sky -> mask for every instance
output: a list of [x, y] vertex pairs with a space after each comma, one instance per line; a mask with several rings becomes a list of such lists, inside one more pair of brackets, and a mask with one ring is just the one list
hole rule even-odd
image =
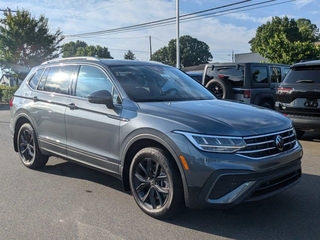
[[[0, 3], [0, 9], [27, 10], [37, 19], [43, 14], [48, 20], [48, 25], [51, 33], [55, 33], [59, 28], [65, 37], [63, 43], [79, 40], [84, 41], [89, 45], [98, 45], [109, 48], [110, 55], [116, 59], [123, 59], [128, 50], [134, 53], [137, 60], [149, 60], [150, 54], [167, 45], [170, 40], [176, 38], [177, 34], [176, 16], [177, 10], [176, 6], [179, 5], [179, 13], [180, 17], [179, 36], [189, 35], [207, 44], [213, 57], [212, 62], [227, 62], [232, 61], [232, 54], [247, 53], [251, 51], [249, 42], [255, 35], [257, 28], [276, 16], [280, 17], [287, 16], [294, 19], [305, 18], [320, 27], [320, 7], [319, 0], [254, 0], [248, 1], [238, 0], [107, 0], [3, 0]], [[74, 35], [115, 29], [162, 20], [169, 18], [173, 19], [169, 24], [122, 32], [105, 33], [97, 35], [89, 34], [82, 36], [74, 36]], [[204, 11], [195, 15], [182, 16], [200, 11]], [[213, 11], [205, 11], [211, 9]]]

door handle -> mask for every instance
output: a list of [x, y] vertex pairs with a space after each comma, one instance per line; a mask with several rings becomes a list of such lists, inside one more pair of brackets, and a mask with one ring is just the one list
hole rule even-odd
[[35, 102], [39, 100], [37, 96], [34, 96], [33, 99], [34, 103]]
[[78, 108], [75, 103], [71, 103], [70, 105], [69, 103], [69, 108], [72, 110], [78, 109]]

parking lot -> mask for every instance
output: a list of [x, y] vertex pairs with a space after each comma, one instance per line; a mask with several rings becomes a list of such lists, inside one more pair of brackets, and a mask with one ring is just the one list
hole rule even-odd
[[23, 166], [12, 147], [12, 142], [9, 130], [9, 111], [7, 105], [0, 105], [0, 130], [1, 158], [0, 179], [1, 183], [0, 212], [1, 217], [0, 230], [0, 239], [320, 239], [320, 158], [319, 154], [320, 140], [320, 132], [307, 133], [301, 141], [304, 149], [303, 166], [303, 175], [300, 183], [292, 188], [271, 198], [257, 202], [245, 203], [227, 210], [194, 210], [186, 209], [182, 214], [168, 221], [159, 221], [149, 217], [138, 208], [130, 194], [122, 190], [120, 181], [102, 173], [73, 164], [57, 158], [52, 157], [45, 168], [40, 171], [30, 170]]

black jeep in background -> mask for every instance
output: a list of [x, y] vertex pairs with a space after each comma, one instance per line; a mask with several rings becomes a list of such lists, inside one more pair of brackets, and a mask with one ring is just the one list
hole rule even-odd
[[276, 93], [276, 102], [275, 106], [276, 110], [293, 120], [293, 124], [296, 130], [298, 138], [302, 137], [305, 131], [320, 130], [320, 60], [315, 60], [313, 61], [309, 61], [297, 63], [292, 65], [288, 74], [283, 83], [281, 83]]
[[247, 62], [249, 63], [214, 63], [206, 64], [204, 67], [202, 78], [199, 82], [214, 94], [218, 99], [233, 99], [245, 103], [258, 105], [269, 108], [274, 109], [276, 90], [288, 72], [290, 67], [289, 65], [263, 63]]

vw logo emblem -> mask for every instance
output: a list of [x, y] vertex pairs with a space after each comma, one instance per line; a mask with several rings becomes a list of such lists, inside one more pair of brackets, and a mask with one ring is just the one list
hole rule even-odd
[[277, 135], [275, 139], [275, 145], [279, 151], [282, 151], [284, 148], [284, 142], [281, 136], [279, 135]]

